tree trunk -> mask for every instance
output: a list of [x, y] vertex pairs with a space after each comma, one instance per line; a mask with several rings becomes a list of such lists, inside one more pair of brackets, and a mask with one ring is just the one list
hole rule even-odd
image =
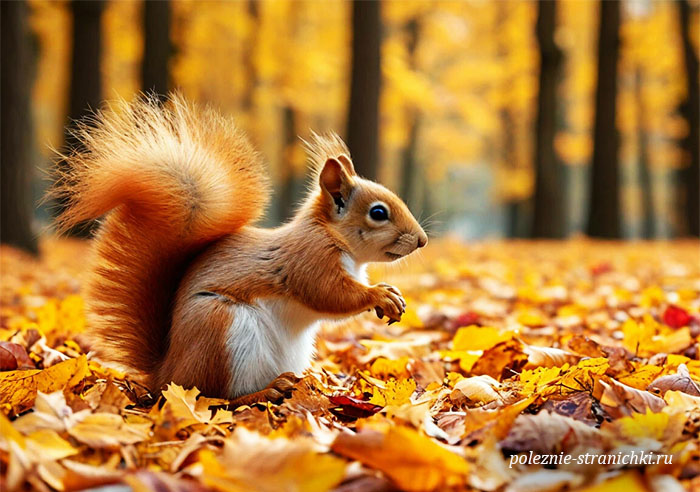
[[699, 61], [691, 40], [691, 31], [690, 27], [691, 9], [688, 0], [680, 0], [678, 4], [679, 8], [679, 16], [687, 81], [687, 98], [681, 108], [682, 113], [688, 123], [689, 131], [683, 142], [684, 149], [689, 160], [688, 165], [684, 173], [685, 193], [685, 213], [688, 233], [693, 236], [700, 236], [700, 107], [700, 89], [698, 83]]
[[402, 158], [403, 162], [400, 183], [400, 196], [408, 205], [412, 212], [416, 212], [415, 208], [417, 203], [416, 190], [417, 164], [416, 160], [419, 123], [419, 116], [412, 110], [409, 122], [409, 132], [407, 145], [403, 150]]
[[648, 157], [648, 138], [646, 126], [646, 107], [644, 102], [642, 93], [643, 81], [641, 70], [637, 69], [635, 76], [635, 92], [637, 111], [637, 136], [638, 156], [639, 184], [641, 196], [642, 220], [642, 238], [650, 239], [655, 236], [655, 218], [653, 202], [653, 188], [650, 165]]
[[162, 100], [167, 93], [169, 88], [169, 59], [171, 54], [170, 27], [171, 9], [169, 0], [148, 1], [144, 2], [143, 11], [144, 33], [144, 52], [142, 62], [142, 88], [144, 92], [155, 92]]
[[259, 9], [258, 0], [248, 0], [247, 7], [251, 25], [250, 34], [248, 40], [248, 46], [244, 53], [243, 59], [243, 63], [247, 77], [247, 84], [242, 99], [242, 108], [250, 122], [252, 120], [252, 113], [254, 106], [254, 99], [258, 76], [255, 63], [255, 54], [257, 49], [259, 24]]
[[283, 166], [280, 178], [280, 190], [278, 202], [278, 222], [284, 222], [293, 216], [295, 209], [295, 204], [297, 197], [298, 179], [294, 170], [293, 158], [295, 145], [298, 145], [296, 131], [296, 116], [293, 108], [289, 107], [285, 107], [283, 112], [284, 126], [284, 149], [282, 157]]
[[31, 67], [27, 18], [27, 7], [25, 1], [1, 2], [1, 59], [2, 63], [1, 76], [1, 129], [0, 155], [1, 167], [1, 201], [0, 238], [2, 242], [16, 246], [32, 253], [38, 252], [36, 238], [32, 230], [33, 207], [31, 190], [32, 174], [30, 160], [30, 136], [31, 128], [30, 111]]
[[[419, 122], [420, 116], [417, 108], [410, 108], [408, 111], [408, 123], [409, 127], [407, 144], [403, 150], [403, 154], [402, 158], [403, 162], [400, 185], [400, 193], [402, 198], [415, 213], [417, 200], [415, 187], [416, 185], [416, 158], [418, 143]], [[407, 25], [408, 41], [407, 49], [408, 53], [409, 61], [413, 70], [417, 68], [416, 52], [419, 36], [419, 25], [417, 19], [411, 19]]]
[[556, 101], [556, 90], [562, 57], [562, 53], [554, 41], [554, 35], [556, 20], [556, 2], [552, 0], [543, 0], [538, 3], [537, 35], [541, 57], [539, 80], [538, 110], [536, 124], [535, 173], [534, 208], [532, 237], [560, 238], [565, 236], [565, 207], [562, 190], [561, 169], [554, 150], [554, 140], [556, 129], [557, 106]]
[[[102, 82], [100, 69], [101, 49], [102, 38], [101, 33], [101, 21], [104, 5], [103, 0], [72, 0], [70, 5], [73, 16], [71, 74], [69, 96], [69, 110], [64, 143], [65, 153], [70, 153], [73, 149], [80, 150], [80, 143], [73, 135], [71, 130], [75, 127], [75, 122], [79, 121], [90, 122], [83, 119], [101, 106]], [[96, 224], [92, 223], [77, 226], [66, 232], [70, 235], [89, 238]], [[59, 201], [55, 210], [58, 214], [66, 207], [67, 203]], [[58, 166], [65, 166], [63, 162]]]
[[376, 179], [378, 163], [379, 143], [378, 135], [379, 127], [380, 58], [381, 23], [380, 18], [380, 1], [354, 1], [352, 5], [352, 30], [353, 28], [351, 83], [347, 133], [347, 142], [352, 154], [356, 172], [369, 179]]
[[598, 77], [595, 98], [594, 145], [591, 175], [591, 183], [587, 229], [587, 234], [592, 237], [607, 238], [620, 238], [621, 232], [618, 157], [618, 144], [619, 138], [616, 125], [617, 67], [619, 47], [620, 2], [600, 0], [600, 21], [598, 55]]
[[[104, 1], [72, 0], [71, 5], [73, 16], [73, 38], [69, 106], [69, 117], [72, 122], [80, 119], [94, 110], [99, 108], [101, 102], [102, 84], [100, 65], [102, 37], [101, 32], [101, 20], [104, 7]], [[68, 145], [75, 145], [76, 141], [69, 135], [66, 139]]]

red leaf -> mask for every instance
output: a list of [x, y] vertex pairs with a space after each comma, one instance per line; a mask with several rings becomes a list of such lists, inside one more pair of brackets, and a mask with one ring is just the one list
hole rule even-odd
[[329, 396], [330, 402], [338, 407], [334, 409], [334, 413], [338, 413], [343, 416], [354, 418], [363, 418], [368, 417], [380, 411], [383, 407], [359, 399], [344, 395]]
[[676, 328], [680, 328], [689, 325], [693, 318], [688, 312], [681, 308], [673, 305], [669, 305], [663, 314], [663, 322], [670, 327]]
[[472, 312], [474, 311], [470, 311], [465, 313], [460, 314], [454, 321], [455, 327], [456, 328], [464, 327], [472, 325], [479, 325], [479, 314]]
[[611, 264], [607, 262], [601, 262], [591, 267], [591, 274], [594, 276], [602, 275], [602, 274], [610, 272], [613, 269]]
[[28, 356], [24, 348], [20, 345], [12, 342], [0, 341], [0, 370], [29, 369], [35, 369], [35, 364]]

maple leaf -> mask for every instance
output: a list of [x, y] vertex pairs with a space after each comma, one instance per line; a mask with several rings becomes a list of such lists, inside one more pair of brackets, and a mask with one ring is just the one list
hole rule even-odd
[[167, 388], [162, 394], [165, 401], [162, 412], [171, 412], [177, 423], [177, 428], [180, 429], [196, 424], [213, 424], [228, 423], [232, 422], [232, 413], [224, 409], [217, 409], [213, 416], [208, 407], [209, 402], [205, 399], [200, 403], [197, 401], [197, 397], [200, 393], [197, 388], [193, 388], [186, 390], [182, 387], [176, 384], [169, 384]]

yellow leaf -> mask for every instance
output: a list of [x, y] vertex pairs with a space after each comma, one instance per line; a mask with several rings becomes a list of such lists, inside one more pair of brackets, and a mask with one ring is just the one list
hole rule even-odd
[[28, 450], [34, 454], [38, 461], [42, 461], [59, 460], [78, 453], [78, 450], [72, 446], [69, 442], [62, 438], [54, 430], [45, 429], [32, 432], [26, 439]]
[[633, 354], [642, 356], [646, 356], [653, 337], [655, 334], [655, 328], [649, 323], [643, 322], [639, 323], [631, 318], [625, 321], [622, 327], [623, 337], [623, 347]]
[[402, 357], [398, 359], [391, 360], [384, 357], [379, 357], [374, 361], [370, 367], [370, 372], [372, 376], [381, 379], [388, 379], [389, 377], [400, 378], [407, 378], [411, 376], [407, 369], [407, 365], [410, 359], [407, 357]]
[[337, 437], [332, 446], [332, 450], [336, 453], [359, 461], [369, 467], [382, 471], [402, 490], [415, 491], [424, 491], [463, 486], [469, 471], [468, 464], [464, 459], [440, 446], [424, 435], [410, 428], [395, 426], [383, 431], [365, 429], [356, 434], [342, 433]]
[[634, 413], [628, 417], [624, 417], [616, 421], [623, 435], [627, 437], [640, 438], [652, 438], [660, 441], [669, 422], [669, 415], [663, 412], [654, 413], [649, 408], [645, 413]]
[[75, 358], [69, 359], [43, 370], [8, 371], [0, 373], [0, 405], [9, 405], [14, 413], [18, 413], [29, 408], [33, 405], [38, 391], [49, 393], [59, 390], [72, 388], [90, 374], [85, 355]]
[[657, 305], [665, 301], [666, 297], [664, 291], [660, 287], [656, 286], [651, 286], [644, 289], [641, 294], [640, 303], [641, 307], [648, 308]]
[[118, 449], [120, 445], [137, 443], [145, 440], [149, 437], [151, 424], [147, 423], [138, 424], [125, 422], [121, 416], [116, 414], [102, 413], [97, 413], [88, 416], [68, 430], [69, 434], [76, 439], [81, 442], [95, 448], [99, 448]]
[[269, 438], [243, 428], [238, 428], [224, 443], [223, 453], [217, 455], [208, 449], [200, 450], [198, 467], [202, 469], [201, 478], [205, 486], [225, 492], [254, 490], [264, 492], [276, 492], [282, 490], [293, 490], [303, 492], [324, 492], [333, 488], [342, 480], [345, 473], [346, 464], [343, 460], [331, 455], [318, 453], [313, 442], [306, 439]]
[[522, 393], [526, 395], [532, 394], [538, 391], [538, 389], [548, 384], [556, 379], [564, 372], [568, 369], [569, 365], [567, 363], [562, 367], [539, 367], [533, 370], [523, 370], [519, 377], [522, 388]]
[[501, 342], [506, 341], [512, 338], [512, 333], [506, 332], [504, 333], [493, 327], [482, 327], [475, 325], [460, 328], [455, 335], [453, 341], [453, 350], [457, 351], [480, 350], [486, 350]]
[[22, 448], [26, 448], [26, 442], [24, 437], [21, 433], [16, 430], [12, 424], [4, 414], [0, 413], [0, 435], [3, 440], [11, 441], [16, 443]]
[[182, 387], [176, 384], [169, 384], [167, 388], [162, 394], [166, 401], [163, 411], [171, 410], [177, 420], [179, 429], [198, 423], [208, 423], [211, 419], [211, 411], [207, 408], [197, 408], [197, 397], [200, 393], [197, 388], [193, 388], [186, 390]]
[[416, 388], [416, 384], [415, 380], [408, 378], [396, 380], [392, 378], [381, 386], [374, 386], [372, 396], [368, 402], [381, 406], [394, 405], [401, 405], [408, 402]]
[[604, 482], [583, 489], [579, 489], [579, 492], [617, 492], [621, 491], [630, 492], [648, 492], [648, 490], [636, 472], [628, 472], [610, 479]]

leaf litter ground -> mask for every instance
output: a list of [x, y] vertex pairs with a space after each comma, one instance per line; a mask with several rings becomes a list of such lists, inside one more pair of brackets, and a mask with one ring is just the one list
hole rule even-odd
[[[151, 398], [136, 376], [91, 361], [80, 287], [90, 248], [82, 242], [46, 240], [40, 262], [8, 248], [2, 249], [2, 283], [0, 321], [0, 461], [2, 490], [74, 490], [117, 483], [135, 490], [309, 491], [450, 490], [520, 491], [581, 490], [641, 492], [700, 488], [700, 361], [697, 354], [700, 331], [700, 250], [697, 243], [504, 242], [467, 245], [451, 240], [436, 241], [417, 259], [398, 267], [376, 267], [371, 276], [396, 284], [403, 291], [409, 308], [402, 322], [388, 326], [368, 314], [341, 325], [324, 327], [318, 339], [318, 357], [290, 397], [280, 403], [231, 408], [226, 402], [173, 384], [157, 399]], [[631, 453], [670, 456], [671, 462], [620, 464], [613, 457]], [[546, 455], [574, 458], [572, 463], [521, 464]]]

